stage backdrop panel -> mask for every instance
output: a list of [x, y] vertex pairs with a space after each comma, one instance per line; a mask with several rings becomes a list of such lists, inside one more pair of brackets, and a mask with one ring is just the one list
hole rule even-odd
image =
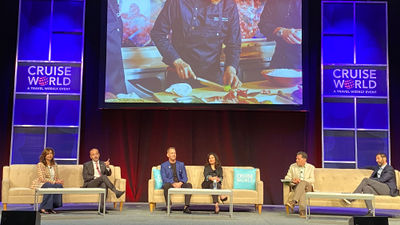
[[390, 164], [389, 90], [388, 75], [387, 6], [387, 2], [337, 1], [322, 1], [322, 15], [321, 58], [322, 62], [321, 83], [323, 158], [322, 156], [323, 166], [329, 168], [368, 168], [376, 165], [375, 156], [378, 152], [386, 153]]
[[10, 158], [10, 164], [22, 164], [37, 163], [39, 155], [45, 146], [53, 147], [56, 152], [55, 158], [58, 164], [78, 164], [78, 158], [80, 126], [82, 77], [84, 28], [84, 20], [85, 0], [68, 1], [52, 0], [20, 0], [19, 24], [18, 37], [13, 111], [12, 134]]

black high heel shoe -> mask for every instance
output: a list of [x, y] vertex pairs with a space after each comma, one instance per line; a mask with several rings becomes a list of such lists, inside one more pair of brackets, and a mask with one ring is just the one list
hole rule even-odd
[[222, 198], [220, 197], [221, 202], [224, 204], [225, 200], [226, 202], [228, 198], [227, 196], [224, 198]]

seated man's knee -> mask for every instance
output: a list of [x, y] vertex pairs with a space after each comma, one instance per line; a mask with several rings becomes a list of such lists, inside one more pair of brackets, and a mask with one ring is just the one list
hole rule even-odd
[[169, 183], [164, 183], [162, 187], [164, 190], [171, 188], [173, 186]]
[[367, 185], [363, 187], [362, 190], [363, 193], [373, 194], [374, 193], [373, 188]]
[[105, 175], [101, 175], [99, 178], [104, 181], [109, 178]]

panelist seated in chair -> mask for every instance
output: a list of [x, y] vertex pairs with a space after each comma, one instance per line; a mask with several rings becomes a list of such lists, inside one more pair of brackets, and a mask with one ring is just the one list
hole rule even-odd
[[[357, 188], [355, 189], [353, 193], [362, 193], [378, 195], [390, 195], [394, 197], [399, 195], [399, 190], [397, 189], [395, 172], [393, 167], [387, 164], [387, 158], [386, 154], [382, 153], [378, 153], [376, 156], [376, 161], [378, 165], [375, 168], [373, 172], [369, 178], [364, 178]], [[372, 200], [365, 200], [366, 205], [368, 209], [367, 216], [373, 216], [372, 207]], [[347, 204], [351, 204], [355, 199], [342, 199]]]
[[306, 203], [305, 193], [308, 192], [313, 191], [313, 185], [315, 180], [314, 175], [314, 171], [315, 167], [307, 162], [308, 155], [305, 152], [301, 151], [296, 154], [296, 163], [291, 164], [286, 176], [285, 175], [285, 179], [291, 180], [290, 186], [293, 191], [289, 196], [288, 202], [285, 205], [287, 214], [289, 210], [293, 212], [294, 207], [297, 203], [299, 206], [299, 213], [300, 217], [305, 217], [305, 213]]
[[[108, 179], [108, 176], [111, 176], [111, 169], [109, 168], [110, 164], [110, 159], [104, 162], [99, 160], [100, 156], [99, 150], [95, 148], [90, 150], [90, 156], [91, 160], [83, 164], [83, 178], [84, 182], [83, 187], [86, 188], [95, 188], [100, 187], [106, 189], [106, 196], [109, 189], [114, 192], [117, 198], [119, 198], [126, 192], [117, 190], [113, 183]], [[103, 200], [101, 203], [101, 208], [103, 208]]]
[[[176, 151], [174, 147], [169, 147], [167, 150], [168, 161], [161, 164], [161, 176], [163, 183], [164, 196], [166, 204], [168, 200], [168, 188], [192, 188], [192, 184], [187, 182], [188, 180], [186, 171], [184, 163], [176, 160]], [[185, 205], [183, 211], [183, 213], [191, 214], [190, 208], [190, 203], [191, 195], [187, 194], [185, 197]]]
[[[32, 183], [32, 188], [63, 188], [63, 180], [59, 178], [58, 171], [58, 167], [54, 159], [55, 152], [53, 148], [47, 146], [42, 152], [40, 156], [40, 161], [37, 165], [37, 177]], [[55, 213], [54, 208], [62, 207], [63, 203], [62, 202], [62, 194], [44, 194], [43, 199], [40, 205], [39, 209], [40, 213], [47, 214], [51, 213]]]
[[[223, 172], [221, 164], [218, 156], [214, 153], [209, 153], [207, 156], [207, 161], [204, 167], [204, 176], [205, 180], [202, 183], [202, 188], [205, 189], [221, 189], [222, 185], [223, 176]], [[215, 205], [215, 209], [214, 213], [217, 214], [219, 213], [218, 196], [216, 195], [212, 195], [213, 201]], [[227, 200], [227, 196], [220, 195], [220, 200], [223, 202]]]

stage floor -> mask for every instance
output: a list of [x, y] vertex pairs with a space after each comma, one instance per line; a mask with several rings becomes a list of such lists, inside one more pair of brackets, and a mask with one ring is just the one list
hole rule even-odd
[[[173, 210], [170, 216], [166, 216], [166, 210], [165, 205], [159, 205], [153, 213], [149, 213], [149, 208], [147, 203], [125, 203], [124, 208], [122, 212], [112, 208], [112, 204], [108, 204], [109, 213], [104, 217], [96, 214], [96, 205], [92, 204], [65, 204], [64, 207], [58, 210], [59, 214], [42, 215], [41, 225], [69, 225], [73, 224], [86, 225], [103, 225], [162, 224], [169, 225], [183, 224], [204, 225], [209, 224], [244, 225], [278, 225], [301, 224], [342, 224], [347, 225], [349, 218], [353, 215], [359, 216], [366, 213], [365, 209], [314, 207], [311, 208], [312, 216], [309, 221], [299, 217], [298, 214], [286, 215], [285, 210], [283, 206], [269, 205], [265, 205], [261, 215], [255, 212], [253, 207], [238, 205], [234, 205], [234, 216], [230, 219], [227, 205], [222, 205], [220, 215], [212, 214], [213, 207], [196, 205], [192, 206], [192, 215], [182, 214], [183, 205], [177, 205], [172, 207]], [[389, 216], [389, 225], [400, 225], [400, 210], [378, 210], [376, 215]], [[8, 205], [8, 210], [32, 210], [31, 205]]]

